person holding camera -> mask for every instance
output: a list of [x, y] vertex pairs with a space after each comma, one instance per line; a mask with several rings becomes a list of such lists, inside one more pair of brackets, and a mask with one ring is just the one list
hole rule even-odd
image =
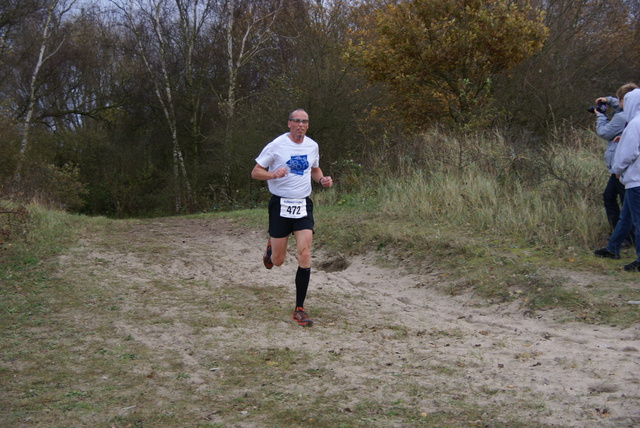
[[[637, 236], [640, 219], [640, 168], [635, 165], [638, 155], [640, 119], [640, 91], [635, 84], [631, 83], [622, 86], [616, 93], [621, 108], [627, 106], [625, 116], [625, 126], [621, 137], [615, 137], [612, 143], [618, 145], [615, 149], [610, 170], [614, 176], [625, 188], [622, 207], [618, 221], [610, 237], [606, 247], [594, 251], [595, 256], [615, 259], [619, 259], [622, 243], [630, 238], [635, 243], [638, 260], [623, 267], [628, 271], [640, 271], [640, 242]], [[627, 196], [632, 192], [632, 200]], [[632, 127], [634, 132], [629, 132]], [[627, 126], [627, 119], [630, 123]]]
[[[610, 231], [613, 232], [619, 220], [620, 214], [620, 207], [624, 201], [625, 190], [623, 185], [612, 171], [613, 161], [616, 149], [618, 145], [615, 138], [621, 135], [626, 125], [626, 117], [622, 109], [619, 105], [619, 100], [623, 98], [625, 94], [635, 88], [636, 84], [626, 84], [619, 88], [616, 93], [616, 97], [601, 97], [596, 100], [596, 105], [587, 110], [596, 115], [596, 134], [607, 141], [607, 145], [604, 154], [605, 163], [610, 176], [602, 196], [607, 217], [610, 227]], [[608, 105], [614, 110], [611, 119], [607, 117], [606, 113]]]

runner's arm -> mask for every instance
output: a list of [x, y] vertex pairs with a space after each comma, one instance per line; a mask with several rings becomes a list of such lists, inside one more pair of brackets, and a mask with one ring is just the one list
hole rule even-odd
[[286, 175], [288, 171], [284, 168], [279, 168], [274, 171], [269, 171], [265, 168], [258, 164], [256, 164], [253, 169], [251, 173], [251, 177], [257, 180], [266, 181], [272, 179], [280, 178]]
[[332, 180], [330, 176], [324, 176], [323, 172], [322, 171], [319, 167], [312, 167], [311, 170], [311, 176], [314, 181], [320, 184], [324, 187], [331, 187], [332, 185]]

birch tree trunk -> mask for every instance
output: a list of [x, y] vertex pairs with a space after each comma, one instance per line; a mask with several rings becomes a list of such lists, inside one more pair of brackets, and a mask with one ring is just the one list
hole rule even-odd
[[51, 0], [48, 5], [43, 25], [41, 30], [39, 50], [36, 62], [32, 71], [27, 94], [24, 119], [22, 123], [18, 159], [16, 168], [13, 179], [14, 184], [19, 184], [26, 155], [29, 145], [30, 128], [36, 105], [38, 81], [41, 68], [61, 47], [64, 40], [47, 54], [47, 49], [52, 33], [59, 24], [63, 16], [74, 4], [75, 0], [65, 3], [64, 0]]
[[[228, 0], [226, 6], [225, 21], [227, 73], [228, 77], [226, 97], [223, 102], [226, 119], [225, 148], [231, 143], [233, 136], [233, 129], [232, 125], [235, 114], [236, 105], [244, 99], [238, 97], [238, 81], [239, 71], [245, 66], [261, 51], [273, 36], [273, 29], [278, 13], [282, 10], [283, 0], [278, 0], [273, 11], [261, 14], [255, 2], [247, 1], [245, 19], [237, 26], [235, 16], [236, 0]], [[238, 28], [239, 25], [245, 25], [245, 28]]]
[[[200, 110], [202, 106], [203, 88], [206, 81], [206, 67], [210, 64], [206, 63], [198, 64], [194, 56], [204, 53], [197, 50], [198, 43], [202, 38], [208, 24], [215, 25], [217, 21], [211, 21], [218, 0], [175, 0], [179, 12], [182, 47], [182, 54], [184, 62], [184, 71], [183, 76], [188, 104], [190, 108], [190, 132], [192, 140], [194, 154], [198, 156], [198, 143], [202, 135], [200, 127]], [[205, 58], [210, 58], [210, 50], [208, 55], [204, 54]]]
[[[260, 10], [261, 2], [254, 2], [250, 0], [240, 0], [237, 4], [235, 0], [227, 0], [224, 21], [226, 44], [227, 89], [222, 104], [222, 109], [226, 120], [223, 147], [223, 152], [227, 153], [231, 150], [234, 134], [234, 126], [236, 105], [244, 99], [239, 97], [238, 82], [240, 70], [245, 66], [262, 50], [273, 35], [272, 29], [275, 24], [277, 16], [282, 8], [283, 0], [277, 0], [275, 8], [269, 13], [267, 8]], [[229, 166], [226, 166], [223, 177], [226, 193], [231, 195], [230, 174]], [[236, 21], [236, 5], [244, 10], [244, 14], [238, 14], [240, 19]]]
[[[181, 212], [185, 206], [192, 202], [192, 191], [184, 157], [178, 138], [178, 128], [173, 97], [173, 91], [167, 65], [168, 45], [162, 30], [161, 12], [166, 0], [151, 0], [149, 4], [150, 8], [150, 18], [156, 45], [159, 53], [156, 58], [157, 62], [152, 64], [146, 47], [143, 43], [143, 39], [137, 29], [137, 24], [134, 19], [132, 3], [127, 11], [121, 6], [129, 22], [130, 28], [135, 36], [140, 56], [152, 80], [156, 97], [161, 107], [170, 132], [172, 147], [174, 185], [175, 185], [174, 206], [175, 212]], [[155, 67], [159, 67], [159, 76], [155, 71]], [[183, 201], [183, 189], [185, 196], [186, 201]], [[139, 4], [142, 10], [144, 5]]]

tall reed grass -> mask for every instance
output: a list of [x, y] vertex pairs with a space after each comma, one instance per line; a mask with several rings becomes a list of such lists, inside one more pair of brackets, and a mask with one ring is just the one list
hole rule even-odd
[[[498, 239], [508, 236], [547, 246], [568, 245], [594, 246], [602, 242], [609, 231], [601, 196], [608, 177], [602, 156], [605, 143], [592, 132], [566, 129], [546, 141], [531, 142], [524, 138], [514, 139], [499, 133], [452, 134], [435, 129], [430, 132], [410, 139], [381, 147], [370, 163], [376, 175], [377, 188], [375, 193], [380, 214], [387, 217], [432, 223], [441, 223], [492, 234]], [[362, 192], [371, 193], [371, 187], [366, 185]]]

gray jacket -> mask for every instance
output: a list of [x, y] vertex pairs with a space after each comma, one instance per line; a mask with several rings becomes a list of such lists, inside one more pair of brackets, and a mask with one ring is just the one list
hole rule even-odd
[[623, 111], [619, 109], [619, 102], [617, 98], [613, 97], [607, 97], [607, 105], [614, 108], [614, 113], [610, 121], [605, 114], [597, 114], [596, 121], [596, 132], [598, 136], [608, 141], [604, 154], [605, 163], [608, 171], [613, 174], [612, 166], [615, 153], [618, 144], [613, 142], [613, 139], [617, 136], [622, 134], [626, 124], [626, 117]]

